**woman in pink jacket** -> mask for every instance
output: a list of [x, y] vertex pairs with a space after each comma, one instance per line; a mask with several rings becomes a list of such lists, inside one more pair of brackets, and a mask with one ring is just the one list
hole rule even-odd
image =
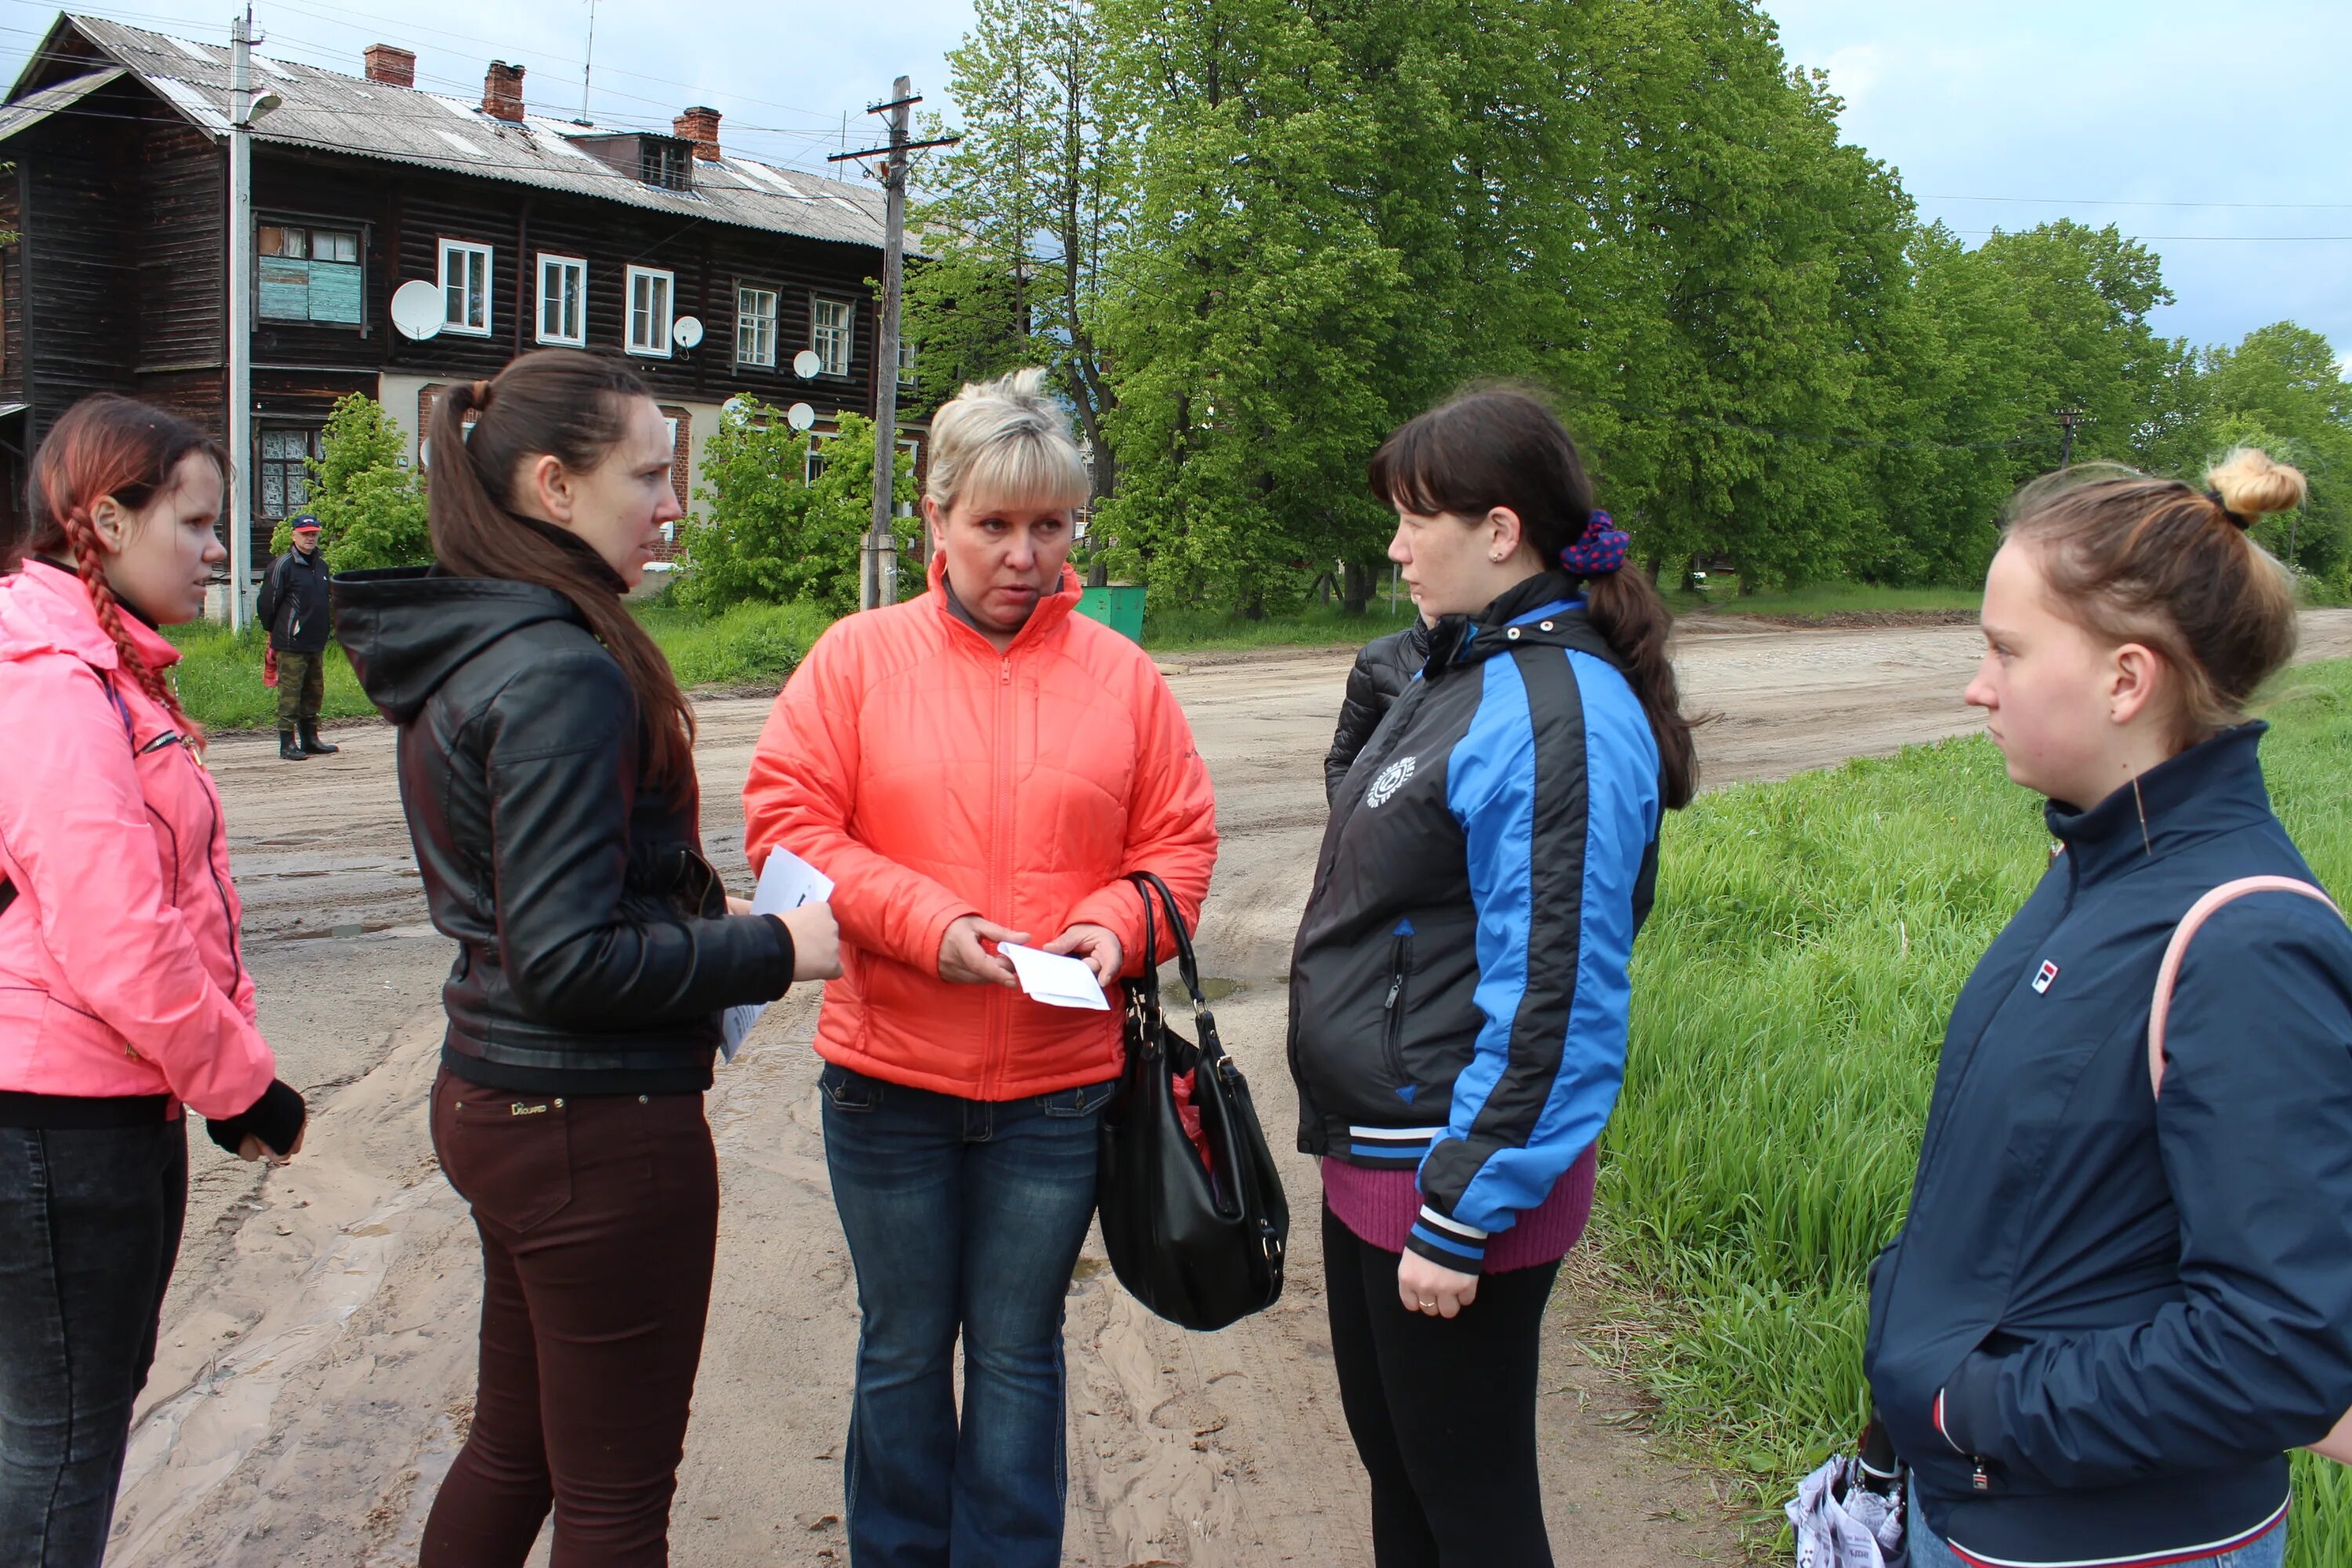
[[134, 1400], [146, 1377], [184, 1220], [187, 1170], [183, 1103], [203, 1113], [214, 1141], [248, 1160], [298, 1152], [306, 1112], [300, 1095], [275, 1079], [273, 1056], [255, 1026], [254, 986], [242, 963], [221, 806], [165, 672], [179, 654], [154, 628], [195, 618], [217, 563], [226, 455], [186, 421], [125, 398], [104, 395], [79, 403], [59, 420], [33, 459], [30, 540], [0, 538], [0, 730], [8, 750], [0, 775], [0, 1563], [94, 1568], [102, 1558]]

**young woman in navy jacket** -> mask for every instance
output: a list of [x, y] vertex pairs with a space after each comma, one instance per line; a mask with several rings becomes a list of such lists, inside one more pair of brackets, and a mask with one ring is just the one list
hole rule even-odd
[[2284, 1560], [2290, 1449], [2321, 1442], [2352, 1405], [2352, 931], [2326, 903], [2293, 890], [2258, 891], [2216, 909], [2185, 951], [2163, 1037], [2161, 1089], [2152, 1081], [2148, 1023], [2162, 956], [2181, 918], [2212, 889], [2253, 875], [2315, 881], [2270, 806], [2244, 703], [2292, 652], [2295, 611], [2288, 575], [2248, 535], [2258, 517], [2301, 503], [2302, 476], [2242, 451], [2209, 476], [2210, 489], [2122, 473], [2071, 477], [2022, 497], [1989, 575], [1982, 621], [1989, 649], [1967, 700], [1984, 709], [2012, 781], [2044, 795], [2056, 849], [2039, 888], [1979, 963], [1952, 1012], [1906, 1227], [1874, 1267], [1866, 1368], [1882, 1420], [1913, 1474], [1910, 1560], [1915, 1568], [2015, 1564], [2102, 1568], [2184, 1563], [2273, 1568]]

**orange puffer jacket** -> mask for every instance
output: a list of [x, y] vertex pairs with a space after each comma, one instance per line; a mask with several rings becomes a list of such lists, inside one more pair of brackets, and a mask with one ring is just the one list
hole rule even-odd
[[834, 879], [845, 973], [826, 989], [816, 1047], [825, 1059], [884, 1080], [993, 1102], [1108, 1079], [1121, 1068], [1121, 1013], [1053, 1008], [1009, 988], [947, 984], [938, 976], [940, 942], [952, 921], [974, 913], [1048, 943], [1074, 923], [1101, 924], [1119, 936], [1129, 973], [1141, 973], [1142, 903], [1126, 874], [1150, 868], [1167, 881], [1192, 925], [1208, 889], [1217, 846], [1212, 785], [1179, 704], [1143, 650], [1108, 628], [1074, 614], [1080, 584], [1069, 571], [1003, 655], [948, 607], [940, 557], [923, 598], [844, 618], [820, 638], [780, 697], [756, 748], [745, 793], [748, 856], [755, 868], [782, 845]]

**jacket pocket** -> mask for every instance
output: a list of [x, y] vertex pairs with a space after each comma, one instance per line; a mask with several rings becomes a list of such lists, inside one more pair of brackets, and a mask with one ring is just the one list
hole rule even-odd
[[1394, 934], [1391, 951], [1391, 974], [1383, 1000], [1383, 1056], [1385, 1068], [1395, 1087], [1401, 1090], [1414, 1087], [1405, 1066], [1403, 1051], [1403, 1026], [1409, 1003], [1408, 995], [1413, 934], [1408, 926]]
[[570, 1203], [572, 1189], [567, 1099], [488, 1089], [446, 1074], [435, 1093], [434, 1142], [445, 1175], [481, 1218], [509, 1232], [524, 1233], [550, 1219]]

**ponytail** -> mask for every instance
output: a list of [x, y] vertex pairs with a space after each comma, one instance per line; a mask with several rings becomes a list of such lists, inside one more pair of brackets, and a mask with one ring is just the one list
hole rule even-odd
[[1643, 573], [1620, 569], [1588, 578], [1585, 586], [1589, 619], [1619, 658], [1628, 682], [1644, 710], [1660, 752], [1663, 802], [1669, 810], [1688, 805], [1696, 792], [1698, 772], [1691, 722], [1681, 711], [1677, 679], [1667, 651], [1673, 616], [1654, 584]]
[[[193, 454], [210, 458], [227, 479], [230, 463], [222, 446], [180, 416], [118, 395], [100, 394], [82, 399], [67, 411], [39, 446], [31, 464], [29, 548], [34, 554], [72, 562], [100, 625], [115, 647], [121, 668], [200, 745], [202, 730], [186, 713], [163, 671], [150, 668], [122, 623], [121, 606], [106, 575], [103, 552], [92, 517], [99, 501], [110, 498], [130, 510], [142, 510], [171, 488], [181, 462]], [[0, 560], [0, 569], [16, 570], [25, 542], [12, 539]]]
[[443, 568], [457, 575], [525, 582], [547, 588], [567, 598], [617, 661], [635, 698], [648, 779], [671, 784], [692, 778], [693, 715], [665, 656], [623, 604], [614, 574], [586, 548], [572, 549], [516, 515], [512, 488], [520, 468], [530, 458], [552, 454], [570, 469], [584, 472], [601, 462], [624, 436], [630, 402], [652, 394], [629, 367], [604, 356], [575, 350], [542, 350], [518, 357], [494, 378], [454, 385], [440, 398], [430, 435], [435, 458], [428, 475], [428, 516], [436, 556]]
[[1392, 434], [1370, 460], [1370, 483], [1379, 500], [1423, 514], [1478, 518], [1497, 508], [1508, 508], [1519, 517], [1526, 542], [1547, 564], [1583, 580], [1590, 622], [1609, 644], [1649, 721], [1661, 757], [1661, 795], [1668, 809], [1686, 806], [1696, 791], [1697, 767], [1691, 722], [1681, 711], [1678, 686], [1667, 651], [1673, 616], [1654, 585], [1642, 573], [1626, 571], [1627, 537], [1593, 506], [1593, 489], [1572, 438], [1559, 418], [1532, 390], [1506, 384], [1474, 388], [1416, 417]]

